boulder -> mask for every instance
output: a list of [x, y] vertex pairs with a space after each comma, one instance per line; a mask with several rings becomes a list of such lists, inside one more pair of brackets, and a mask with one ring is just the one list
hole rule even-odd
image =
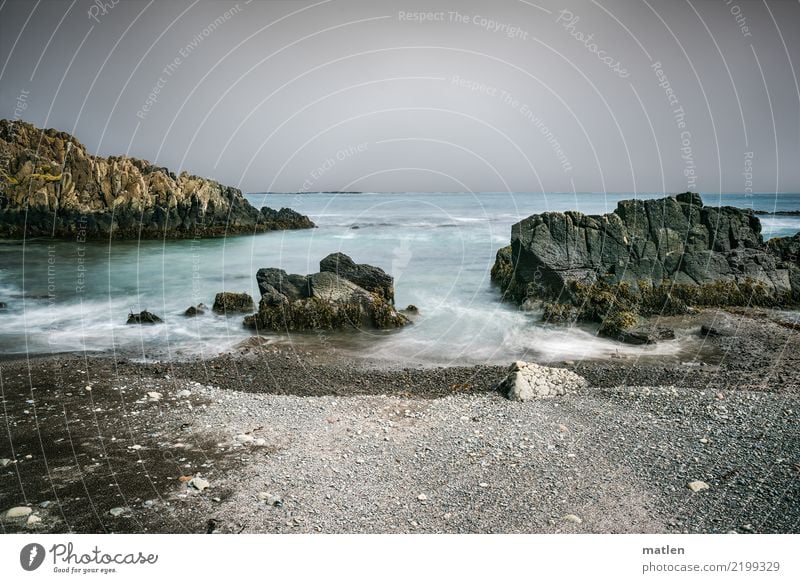
[[565, 369], [548, 367], [521, 361], [517, 361], [512, 364], [506, 377], [497, 387], [500, 392], [510, 400], [521, 401], [527, 401], [541, 398], [565, 395], [570, 392], [587, 386], [587, 382], [583, 377]]
[[289, 209], [255, 209], [238, 189], [182, 171], [179, 175], [143, 160], [123, 156], [101, 157], [92, 155], [73, 135], [52, 129], [40, 129], [26, 122], [0, 119], [0, 238], [18, 238], [37, 236], [76, 239], [196, 238], [314, 227], [309, 218]]
[[[287, 274], [284, 270], [272, 268], [258, 269], [257, 280], [262, 294], [257, 313], [244, 319], [245, 327], [263, 330], [289, 331], [355, 328], [372, 328], [383, 329], [400, 327], [411, 322], [406, 316], [398, 312], [383, 294], [367, 289], [330, 270], [308, 275]], [[359, 273], [366, 273], [368, 269], [363, 269]], [[371, 266], [357, 266], [363, 268]]]
[[729, 313], [719, 310], [715, 310], [701, 315], [701, 327], [700, 334], [704, 337], [710, 336], [715, 337], [736, 337], [744, 332], [744, 325], [741, 319]]
[[129, 313], [129, 315], [126, 323], [129, 324], [141, 324], [141, 325], [162, 323], [163, 321], [160, 317], [146, 310], [144, 310], [139, 313]]
[[255, 310], [255, 306], [252, 298], [248, 293], [221, 292], [216, 294], [212, 310], [217, 313], [225, 314], [230, 313], [247, 313]]
[[333, 273], [357, 285], [362, 288], [379, 295], [389, 302], [394, 304], [394, 292], [393, 277], [387, 274], [380, 268], [365, 264], [357, 264], [348, 256], [342, 253], [332, 253], [320, 261], [320, 272], [328, 272]]

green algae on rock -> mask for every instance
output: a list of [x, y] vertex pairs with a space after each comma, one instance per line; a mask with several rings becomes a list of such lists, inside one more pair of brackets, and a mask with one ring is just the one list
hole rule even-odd
[[[357, 265], [346, 255], [339, 253], [327, 257], [321, 261], [321, 272], [305, 276], [287, 273], [283, 270], [274, 268], [259, 269], [257, 279], [262, 296], [257, 313], [244, 319], [244, 325], [249, 328], [272, 331], [328, 330], [352, 328], [360, 329], [365, 328], [388, 329], [402, 327], [411, 321], [393, 307], [393, 278], [378, 268], [367, 265]], [[363, 284], [372, 285], [370, 290], [347, 278], [347, 274]], [[352, 268], [339, 269], [334, 272], [335, 264]]]

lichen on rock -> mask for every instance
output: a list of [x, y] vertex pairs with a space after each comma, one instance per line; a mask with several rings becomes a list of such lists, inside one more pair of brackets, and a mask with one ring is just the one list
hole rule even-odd
[[5, 238], [42, 237], [99, 239], [103, 238], [182, 238], [211, 237], [285, 229], [311, 228], [315, 226], [308, 218], [290, 209], [256, 209], [245, 199], [240, 190], [184, 172], [179, 175], [143, 160], [124, 156], [100, 157], [89, 154], [83, 144], [70, 134], [52, 129], [40, 129], [27, 122], [0, 120], [0, 236]]

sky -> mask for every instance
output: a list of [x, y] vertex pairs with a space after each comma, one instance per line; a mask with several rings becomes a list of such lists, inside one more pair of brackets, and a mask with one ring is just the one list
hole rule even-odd
[[0, 116], [73, 133], [93, 154], [135, 156], [172, 169], [210, 177], [249, 192], [363, 191], [670, 192], [800, 192], [800, 2], [729, 0], [471, 1], [291, 0], [282, 1], [0, 0]]

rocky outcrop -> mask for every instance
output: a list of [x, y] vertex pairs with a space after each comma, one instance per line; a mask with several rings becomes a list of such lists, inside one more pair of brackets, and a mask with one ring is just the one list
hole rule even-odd
[[[335, 254], [338, 265], [358, 268], [337, 272], [323, 269], [333, 265], [329, 256], [324, 259], [319, 273], [308, 275], [287, 274], [284, 270], [273, 268], [259, 269], [256, 276], [261, 294], [258, 311], [255, 315], [246, 317], [244, 321], [245, 326], [261, 330], [289, 331], [354, 328], [396, 328], [410, 323], [409, 319], [395, 310], [391, 302], [393, 298], [392, 278], [378, 268], [366, 265], [356, 265], [347, 255]], [[366, 289], [344, 274], [369, 285], [375, 282], [381, 282], [383, 286]], [[386, 294], [387, 290], [392, 290], [391, 299]], [[375, 274], [374, 278], [367, 278], [365, 274]]]
[[797, 237], [764, 244], [759, 219], [751, 211], [734, 208], [704, 206], [699, 195], [690, 192], [660, 199], [621, 201], [614, 212], [598, 217], [575, 212], [538, 214], [527, 218], [512, 227], [511, 245], [498, 251], [492, 277], [507, 298], [528, 307], [540, 306], [557, 320], [566, 321], [579, 319], [603, 322], [611, 318], [604, 332], [611, 336], [636, 327], [641, 315], [682, 313], [690, 306], [758, 305], [779, 306], [795, 303], [800, 293], [800, 268], [791, 259]]
[[347, 280], [369, 291], [377, 294], [394, 305], [394, 294], [393, 277], [388, 275], [380, 268], [364, 264], [355, 264], [349, 256], [339, 252], [330, 254], [320, 261], [320, 271], [334, 273]]
[[216, 294], [212, 310], [217, 313], [225, 314], [234, 313], [245, 313], [254, 311], [255, 305], [251, 296], [247, 293], [221, 292]]
[[124, 156], [100, 157], [89, 154], [84, 146], [69, 134], [51, 129], [41, 130], [28, 123], [0, 120], [0, 237], [11, 238], [33, 237], [82, 238], [181, 238], [210, 237], [284, 229], [309, 228], [315, 226], [308, 218], [290, 209], [275, 210], [264, 207], [260, 211], [249, 204], [238, 189], [183, 172], [179, 175], [145, 161]]
[[565, 369], [548, 367], [521, 361], [517, 361], [512, 364], [506, 377], [497, 387], [500, 392], [510, 400], [521, 401], [527, 401], [546, 397], [561, 396], [578, 389], [587, 386], [587, 382], [583, 377]]
[[783, 237], [770, 239], [767, 244], [771, 252], [777, 256], [788, 268], [791, 286], [793, 291], [793, 299], [800, 304], [800, 233], [790, 237]]
[[149, 324], [156, 324], [163, 323], [163, 320], [158, 316], [146, 310], [139, 313], [129, 313], [129, 315], [126, 324], [138, 324], [142, 325]]

